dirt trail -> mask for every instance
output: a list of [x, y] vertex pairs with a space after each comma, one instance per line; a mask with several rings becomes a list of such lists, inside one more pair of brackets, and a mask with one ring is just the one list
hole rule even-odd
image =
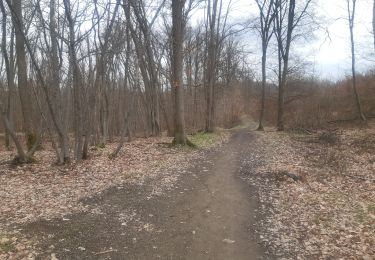
[[188, 259], [197, 259], [206, 257], [210, 259], [254, 259], [260, 255], [260, 251], [257, 245], [250, 238], [250, 226], [253, 222], [255, 203], [251, 198], [248, 185], [242, 182], [237, 176], [239, 164], [240, 150], [242, 145], [248, 145], [248, 139], [244, 133], [238, 133], [233, 139], [222, 151], [214, 155], [213, 161], [213, 165], [209, 170], [209, 175], [204, 184], [205, 188], [195, 193], [191, 198], [193, 216], [190, 223], [197, 228], [196, 236], [191, 246], [191, 251], [188, 252]]
[[121, 188], [113, 188], [100, 196], [86, 201], [89, 212], [73, 215], [64, 220], [45, 221], [34, 223], [25, 227], [26, 232], [40, 240], [43, 253], [39, 259], [45, 259], [54, 254], [60, 259], [268, 259], [263, 250], [256, 240], [252, 230], [255, 220], [257, 206], [256, 198], [252, 196], [250, 186], [240, 179], [239, 174], [241, 159], [247, 156], [245, 152], [255, 137], [254, 133], [247, 130], [240, 130], [235, 133], [230, 142], [216, 151], [206, 153], [203, 159], [195, 162], [178, 181], [178, 187], [159, 196], [150, 196], [154, 190], [153, 185], [127, 185]]

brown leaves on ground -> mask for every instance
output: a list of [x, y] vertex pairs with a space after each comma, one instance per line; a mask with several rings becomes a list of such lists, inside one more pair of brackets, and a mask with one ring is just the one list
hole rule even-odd
[[[263, 205], [263, 211], [265, 218], [261, 221], [260, 236], [264, 243], [271, 249], [272, 253], [280, 257], [298, 259], [372, 259], [375, 253], [375, 129], [365, 129], [363, 130], [342, 130], [329, 133], [319, 132], [312, 135], [302, 135], [273, 132], [259, 133], [255, 149], [259, 151], [263, 163], [257, 167], [255, 174], [250, 176], [250, 180], [259, 187], [260, 200], [272, 206], [267, 210]], [[304, 181], [296, 181], [289, 177], [285, 172], [295, 176], [303, 176]], [[258, 158], [252, 158], [253, 162]]]
[[[18, 229], [19, 225], [41, 219], [47, 220], [58, 217], [62, 217], [77, 212], [91, 210], [83, 203], [81, 199], [96, 195], [114, 186], [121, 186], [124, 182], [142, 185], [147, 178], [156, 179], [151, 196], [158, 196], [164, 191], [172, 188], [179, 175], [184, 173], [184, 169], [189, 166], [189, 161], [200, 156], [202, 150], [195, 150], [187, 148], [172, 148], [165, 144], [171, 143], [171, 138], [162, 137], [154, 138], [138, 139], [130, 143], [125, 143], [117, 158], [109, 160], [109, 156], [116, 147], [116, 143], [110, 144], [103, 148], [96, 148], [91, 151], [92, 155], [90, 159], [85, 161], [68, 165], [58, 166], [54, 164], [54, 155], [52, 151], [38, 151], [36, 159], [37, 163], [13, 167], [4, 165], [0, 170], [0, 239], [4, 238], [4, 243], [0, 243], [0, 259], [8, 259], [10, 254], [12, 259], [33, 257], [33, 242], [22, 238], [22, 232]], [[0, 161], [7, 161], [15, 155], [10, 152], [1, 151]], [[229, 136], [225, 132], [216, 143], [212, 143], [210, 147], [204, 147], [208, 149], [225, 141]], [[5, 241], [13, 236], [14, 241]], [[9, 252], [21, 252], [18, 255]], [[13, 248], [17, 245], [21, 248]]]

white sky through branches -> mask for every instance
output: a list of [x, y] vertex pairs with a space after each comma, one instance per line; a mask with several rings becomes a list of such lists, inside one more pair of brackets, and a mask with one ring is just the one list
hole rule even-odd
[[[350, 74], [350, 42], [347, 15], [347, 0], [313, 0], [314, 4], [315, 15], [323, 28], [315, 33], [315, 39], [308, 42], [301, 43], [297, 43], [295, 47], [299, 55], [308, 60], [311, 65], [309, 69], [314, 71], [315, 75], [322, 78], [334, 80], [338, 79]], [[373, 49], [372, 34], [372, 0], [357, 0], [355, 23], [356, 54], [358, 71], [365, 72], [375, 67], [375, 53]], [[258, 10], [254, 0], [232, 0], [232, 5], [230, 13], [230, 18], [231, 22], [243, 21], [257, 15]], [[260, 42], [254, 42], [255, 37], [248, 34], [243, 36], [246, 44], [250, 46], [251, 50], [255, 53], [260, 50]], [[203, 16], [203, 10], [199, 10], [192, 16], [193, 20], [198, 19]], [[272, 53], [268, 54], [272, 59]], [[223, 1], [228, 2], [228, 0]]]

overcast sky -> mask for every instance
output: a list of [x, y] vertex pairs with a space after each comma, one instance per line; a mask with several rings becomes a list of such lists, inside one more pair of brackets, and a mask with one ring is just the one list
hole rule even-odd
[[[335, 80], [349, 74], [351, 66], [350, 61], [350, 41], [347, 17], [346, 0], [313, 0], [315, 3], [315, 7], [317, 15], [325, 20], [324, 26], [327, 27], [330, 36], [329, 40], [323, 31], [316, 34], [315, 40], [305, 44], [300, 50], [303, 54], [314, 66], [315, 72], [319, 77]], [[375, 65], [375, 53], [373, 52], [372, 33], [372, 0], [357, 0], [357, 8], [355, 20], [355, 29], [356, 51], [358, 70], [362, 72], [366, 71]], [[232, 0], [231, 19], [236, 20], [242, 19], [257, 14], [258, 10], [253, 0]], [[260, 48], [259, 45], [255, 50]]]

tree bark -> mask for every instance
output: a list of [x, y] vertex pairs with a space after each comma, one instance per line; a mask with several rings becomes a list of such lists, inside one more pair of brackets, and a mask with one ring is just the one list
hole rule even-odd
[[[143, 65], [147, 71], [147, 75], [146, 79], [144, 78], [146, 90], [150, 93], [146, 93], [146, 96], [149, 100], [149, 109], [148, 113], [149, 117], [149, 122], [151, 129], [152, 135], [156, 136], [160, 135], [161, 130], [160, 125], [159, 93], [160, 89], [160, 81], [158, 77], [157, 68], [155, 60], [155, 55], [152, 47], [153, 45], [151, 38], [151, 31], [150, 24], [147, 19], [144, 11], [137, 2], [133, 0], [129, 0], [128, 2], [132, 7], [134, 11], [134, 14], [139, 25], [139, 28], [144, 38], [144, 43], [140, 42], [137, 35], [135, 33], [134, 29], [131, 27], [132, 38], [138, 42], [137, 47], [143, 47], [144, 53], [142, 52], [143, 58], [139, 59], [140, 65], [144, 64]], [[126, 12], [128, 12], [128, 17], [130, 14], [130, 8], [128, 5]], [[124, 8], [125, 8], [126, 4], [123, 4]]]
[[266, 77], [266, 73], [267, 51], [268, 45], [270, 40], [273, 33], [271, 27], [273, 23], [276, 16], [274, 6], [274, 0], [266, 1], [268, 0], [263, 0], [263, 3], [259, 0], [255, 0], [258, 6], [260, 19], [260, 26], [261, 26], [260, 30], [262, 45], [262, 76], [261, 105], [259, 121], [258, 129], [256, 130], [263, 131], [264, 129], [263, 122], [264, 118], [265, 108], [265, 99]]
[[182, 77], [183, 71], [183, 40], [184, 36], [183, 7], [183, 0], [172, 0], [172, 58], [171, 62], [172, 70], [171, 84], [174, 95], [174, 138], [173, 143], [176, 144], [187, 145], [187, 140], [185, 132], [184, 111], [183, 86], [183, 81]]
[[[278, 108], [277, 131], [283, 131], [284, 129], [284, 94], [287, 83], [287, 79], [289, 67], [289, 56], [293, 30], [295, 27], [295, 0], [289, 0], [286, 34], [285, 47], [283, 42], [282, 27], [282, 21], [278, 20], [277, 25], [278, 42], [279, 62], [279, 85], [278, 104]], [[282, 3], [278, 0], [276, 8], [276, 19], [281, 19], [281, 7]]]
[[216, 33], [217, 11], [218, 0], [214, 0], [211, 7], [211, 0], [208, 0], [207, 15], [209, 32], [208, 33], [207, 59], [206, 77], [205, 81], [206, 87], [205, 85], [206, 93], [206, 124], [205, 128], [206, 132], [214, 132], [215, 103], [214, 96], [215, 75], [216, 67], [215, 69], [216, 61], [216, 55], [217, 49], [216, 42], [215, 38], [219, 36]]
[[74, 115], [75, 141], [75, 147], [74, 151], [76, 160], [81, 160], [85, 156], [83, 153], [84, 144], [83, 143], [83, 137], [84, 133], [83, 128], [83, 123], [82, 90], [82, 85], [81, 73], [78, 62], [76, 54], [75, 26], [75, 22], [72, 17], [70, 7], [70, 0], [63, 0], [66, 18], [67, 18], [69, 34], [68, 46], [72, 76], [73, 96]]
[[14, 78], [12, 64], [10, 61], [7, 51], [6, 43], [7, 33], [6, 26], [7, 20], [6, 22], [7, 17], [6, 13], [5, 8], [2, 1], [0, 3], [0, 7], [2, 15], [2, 35], [1, 48], [5, 63], [7, 80], [8, 90], [8, 107], [6, 112], [3, 108], [1, 103], [0, 105], [0, 109], [2, 121], [7, 135], [11, 137], [16, 147], [17, 152], [17, 156], [21, 161], [26, 162], [27, 160], [26, 155], [13, 129], [9, 118], [10, 114], [10, 107], [9, 109], [10, 103], [11, 92], [14, 88]]
[[[351, 45], [351, 54], [352, 76], [352, 85], [356, 102], [356, 106], [358, 111], [359, 118], [363, 121], [366, 122], [366, 118], [363, 112], [361, 101], [359, 95], [357, 88], [356, 75], [356, 69], [355, 48], [354, 34], [353, 30], [354, 28], [354, 24], [356, 5], [356, 0], [347, 0], [348, 15], [349, 21], [349, 26]], [[352, 7], [350, 10], [350, 1], [352, 1]]]
[[51, 110], [51, 116], [54, 117], [55, 126], [58, 136], [58, 140], [60, 147], [60, 151], [57, 151], [60, 163], [68, 163], [70, 160], [69, 143], [69, 139], [67, 129], [64, 125], [62, 104], [60, 88], [59, 62], [58, 51], [58, 44], [56, 26], [56, 0], [50, 0], [50, 24], [49, 24], [51, 44], [51, 84], [50, 88], [52, 105]]
[[32, 120], [31, 94], [28, 88], [27, 77], [27, 67], [25, 47], [24, 31], [24, 27], [22, 9], [22, 0], [13, 0], [14, 17], [14, 21], [16, 41], [16, 52], [17, 60], [18, 76], [17, 78], [18, 82], [18, 86], [24, 125], [23, 126], [26, 138], [27, 147], [29, 151], [35, 142], [36, 140], [36, 135], [34, 131]]
[[262, 47], [263, 48], [262, 61], [262, 77], [261, 102], [261, 107], [259, 120], [259, 124], [257, 130], [262, 131], [264, 130], [263, 122], [264, 118], [265, 108], [265, 97], [266, 79], [266, 48]]

